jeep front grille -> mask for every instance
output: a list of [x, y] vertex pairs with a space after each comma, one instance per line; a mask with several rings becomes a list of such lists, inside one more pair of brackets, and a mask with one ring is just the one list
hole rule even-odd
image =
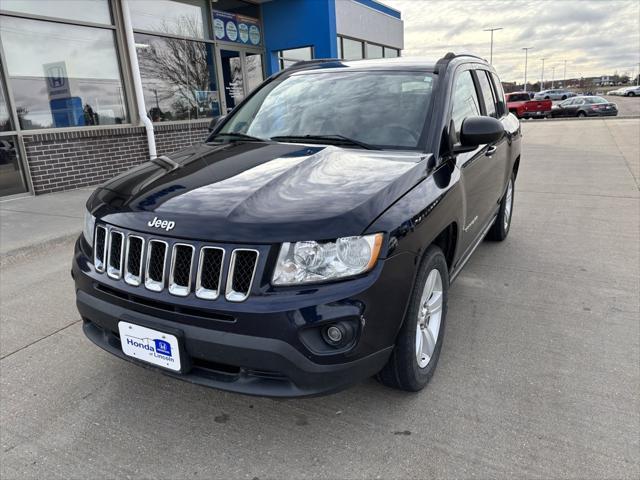
[[107, 241], [107, 229], [102, 226], [97, 226], [95, 230], [94, 260], [94, 264], [97, 271], [104, 272], [106, 263]]
[[[170, 294], [183, 297], [191, 295], [204, 300], [217, 300], [223, 291], [225, 299], [232, 302], [242, 302], [250, 295], [258, 265], [259, 251], [251, 248], [226, 248], [204, 244], [152, 238], [146, 235], [98, 224], [95, 229], [94, 258], [95, 269], [99, 273], [106, 272], [108, 277], [114, 280], [122, 280], [128, 285], [134, 287], [143, 286], [152, 292], [161, 292], [166, 289]], [[229, 259], [226, 265], [227, 251]]]
[[191, 281], [191, 273], [194, 247], [190, 245], [181, 243], [176, 243], [173, 247], [172, 259], [171, 264], [169, 286], [169, 292], [175, 295], [182, 296], [186, 296], [190, 293]]
[[164, 288], [165, 268], [168, 244], [160, 240], [151, 240], [148, 245], [146, 269], [145, 274], [145, 286], [150, 290], [159, 292]]
[[196, 289], [195, 293], [197, 297], [212, 300], [218, 298], [220, 291], [220, 286], [222, 282], [222, 270], [224, 259], [224, 249], [213, 247], [203, 247], [200, 252], [196, 285]]
[[107, 272], [108, 276], [115, 279], [121, 278], [122, 274], [123, 244], [124, 234], [118, 231], [112, 230], [111, 229], [109, 237], [109, 246], [108, 255]]
[[227, 300], [237, 302], [245, 300], [249, 294], [256, 268], [258, 255], [257, 250], [241, 249], [236, 249], [232, 252], [226, 290], [226, 296]]

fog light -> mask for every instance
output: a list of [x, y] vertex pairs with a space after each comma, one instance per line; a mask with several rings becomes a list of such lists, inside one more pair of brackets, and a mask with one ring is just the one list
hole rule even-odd
[[326, 331], [327, 337], [330, 341], [334, 343], [338, 343], [342, 340], [343, 336], [343, 334], [341, 330], [336, 326], [329, 326]]

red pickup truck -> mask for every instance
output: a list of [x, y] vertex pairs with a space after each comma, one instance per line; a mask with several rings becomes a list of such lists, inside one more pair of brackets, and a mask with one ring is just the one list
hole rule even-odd
[[552, 108], [552, 100], [531, 100], [528, 92], [513, 92], [506, 95], [508, 110], [519, 118], [541, 118], [550, 116]]

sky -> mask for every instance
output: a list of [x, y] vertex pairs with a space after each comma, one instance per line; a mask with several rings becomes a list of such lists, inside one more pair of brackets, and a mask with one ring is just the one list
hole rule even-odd
[[405, 44], [402, 56], [417, 56], [438, 57], [449, 51], [466, 51], [490, 59], [490, 33], [482, 29], [500, 27], [504, 29], [494, 32], [493, 63], [503, 81], [524, 82], [525, 52], [521, 49], [528, 46], [527, 82], [539, 81], [542, 74], [542, 61], [544, 57], [544, 81], [550, 81], [555, 66], [555, 80], [563, 76], [565, 59], [567, 78], [620, 74], [637, 75], [640, 58], [640, 0], [486, 0], [381, 0], [386, 4], [401, 11], [404, 22]]

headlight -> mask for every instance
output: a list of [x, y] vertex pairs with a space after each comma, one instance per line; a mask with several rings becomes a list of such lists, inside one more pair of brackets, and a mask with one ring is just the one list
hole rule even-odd
[[92, 247], [93, 245], [93, 241], [95, 222], [95, 217], [87, 210], [85, 210], [84, 219], [83, 235], [88, 244]]
[[305, 241], [293, 243], [283, 243], [278, 258], [272, 281], [273, 285], [288, 285], [321, 282], [353, 276], [369, 271], [375, 264], [381, 249], [383, 235], [379, 233], [370, 235], [339, 238], [334, 242], [321, 243], [314, 241]]

